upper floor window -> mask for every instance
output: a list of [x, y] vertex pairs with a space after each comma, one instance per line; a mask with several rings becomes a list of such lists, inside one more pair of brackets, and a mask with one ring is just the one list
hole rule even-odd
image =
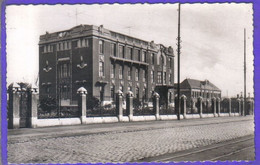
[[132, 68], [130, 66], [128, 69], [128, 80], [131, 80], [132, 78]]
[[119, 68], [119, 79], [122, 79], [123, 77], [123, 66], [120, 65]]
[[124, 58], [124, 46], [120, 45], [119, 48], [119, 57]]
[[163, 75], [163, 83], [166, 83], [166, 72], [164, 72]]
[[99, 55], [99, 77], [104, 77], [105, 76], [104, 69], [104, 56], [103, 55]]
[[151, 55], [151, 62], [154, 66], [155, 60], [155, 54], [153, 52]]
[[49, 52], [53, 52], [53, 45], [49, 45], [51, 44], [47, 45], [44, 45], [43, 48], [43, 52], [45, 53]]
[[164, 58], [161, 54], [161, 64], [164, 65]]
[[133, 60], [133, 49], [131, 48], [127, 48], [127, 55], [129, 59]]
[[171, 57], [169, 59], [170, 67], [171, 69], [173, 64], [172, 63], [173, 61]]
[[139, 69], [136, 68], [135, 76], [135, 80], [138, 81], [139, 81]]
[[158, 72], [157, 74], [158, 78], [157, 77], [157, 81], [160, 85], [162, 82], [162, 72]]
[[143, 82], [146, 82], [146, 70], [143, 70]]
[[137, 85], [136, 90], [136, 98], [139, 99], [139, 87]]
[[115, 65], [113, 64], [111, 64], [111, 78], [115, 78]]
[[140, 50], [137, 50], [138, 61], [141, 61], [141, 55]]
[[70, 72], [69, 63], [63, 63], [65, 64], [61, 64], [59, 67], [59, 78], [66, 78], [70, 77]]
[[89, 47], [89, 39], [85, 38], [80, 41], [82, 42], [81, 45], [83, 47]]
[[151, 82], [154, 83], [154, 71], [151, 71]]
[[105, 41], [101, 40], [99, 42], [99, 52], [100, 54], [104, 54], [104, 42]]
[[116, 56], [116, 44], [112, 43], [111, 44], [111, 54], [112, 56]]
[[61, 42], [57, 43], [57, 51], [60, 51], [67, 50], [71, 49], [71, 41], [63, 41], [65, 42]]
[[146, 62], [146, 52], [144, 50], [142, 53], [142, 62]]

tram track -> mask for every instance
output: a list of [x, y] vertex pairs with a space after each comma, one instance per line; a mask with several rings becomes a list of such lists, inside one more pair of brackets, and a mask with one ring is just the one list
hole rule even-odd
[[[183, 161], [215, 161], [222, 160], [220, 161], [229, 160], [236, 160], [235, 155], [245, 151], [248, 150], [254, 151], [254, 138], [253, 134], [248, 136], [239, 138], [221, 142], [222, 143], [218, 143], [207, 146], [205, 146], [198, 148], [192, 149], [188, 151], [181, 151], [176, 153], [161, 155], [156, 157], [150, 158], [145, 158], [141, 160], [138, 161], [141, 162], [167, 162], [178, 161], [176, 162]], [[231, 159], [233, 155], [234, 159]]]

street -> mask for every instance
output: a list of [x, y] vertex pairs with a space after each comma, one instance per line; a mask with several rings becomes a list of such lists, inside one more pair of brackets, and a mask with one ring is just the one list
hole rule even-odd
[[[246, 159], [250, 160], [254, 159], [254, 143], [253, 139], [254, 131], [254, 127], [253, 116], [248, 116], [244, 117], [222, 117], [184, 120], [143, 122], [121, 123], [101, 124], [70, 126], [56, 127], [29, 129], [8, 130], [8, 159], [9, 163], [62, 163], [113, 162], [168, 161], [175, 161], [218, 160], [241, 160]], [[246, 157], [241, 152], [247, 153]], [[213, 155], [208, 151], [212, 151]]]

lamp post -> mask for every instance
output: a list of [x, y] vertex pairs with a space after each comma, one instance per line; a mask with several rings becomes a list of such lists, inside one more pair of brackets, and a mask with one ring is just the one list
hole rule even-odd
[[180, 3], [177, 5], [179, 6], [178, 11], [178, 39], [177, 37], [178, 42], [177, 46], [178, 46], [177, 50], [178, 54], [178, 75], [177, 73], [178, 77], [177, 92], [177, 106], [176, 104], [177, 110], [177, 117], [179, 121], [180, 119], [180, 9], [181, 11]]

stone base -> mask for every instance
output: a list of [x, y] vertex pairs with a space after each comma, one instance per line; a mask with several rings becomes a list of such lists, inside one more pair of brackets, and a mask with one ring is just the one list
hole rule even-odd
[[37, 117], [31, 117], [30, 122], [30, 127], [32, 128], [36, 128], [37, 126], [37, 121], [38, 121]]

